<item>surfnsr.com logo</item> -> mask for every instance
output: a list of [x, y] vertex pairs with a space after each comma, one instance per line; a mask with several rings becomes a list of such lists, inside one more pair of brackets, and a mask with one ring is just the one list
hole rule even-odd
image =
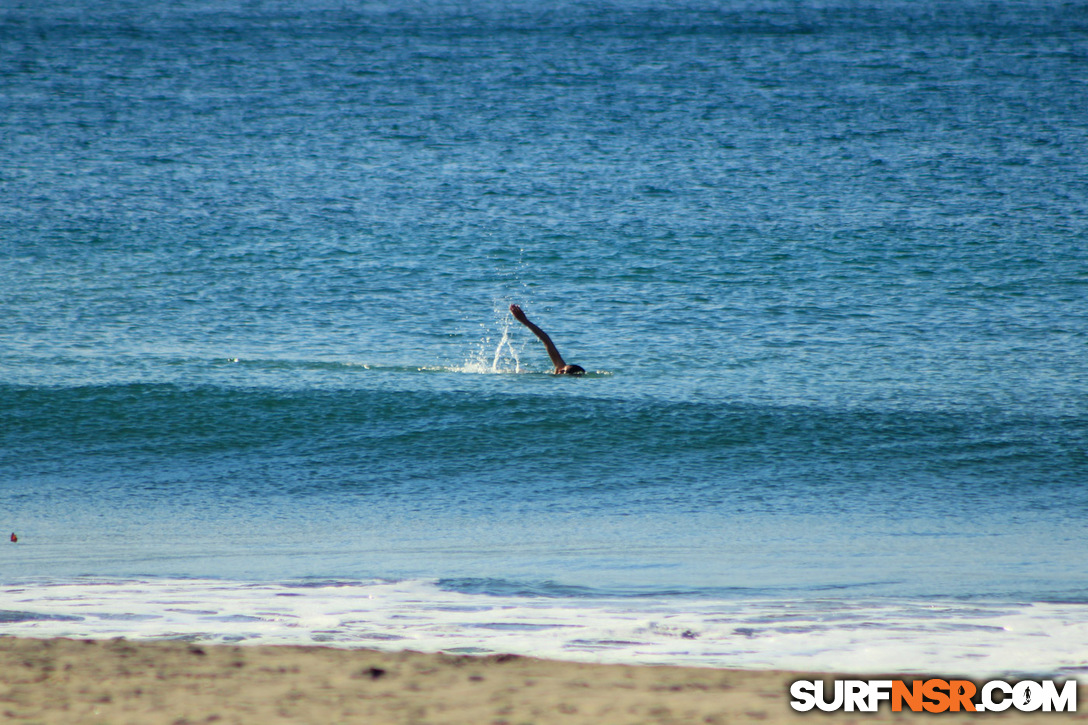
[[1001, 680], [988, 681], [980, 687], [968, 680], [927, 679], [923, 680], [834, 680], [833, 687], [826, 691], [824, 680], [797, 680], [790, 686], [791, 706], [796, 711], [806, 712], [815, 708], [827, 712], [842, 710], [848, 712], [876, 712], [882, 702], [888, 702], [892, 712], [910, 711], [935, 713], [952, 712], [1000, 712], [1012, 708], [1024, 712], [1077, 712], [1077, 681], [1071, 680], [1061, 683], [1051, 680], [1010, 682]]

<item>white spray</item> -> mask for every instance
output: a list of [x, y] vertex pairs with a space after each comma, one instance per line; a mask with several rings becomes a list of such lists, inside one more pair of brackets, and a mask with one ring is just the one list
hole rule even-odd
[[499, 366], [504, 346], [508, 349], [510, 358], [512, 358], [514, 367], [512, 371], [516, 373], [520, 372], [520, 362], [518, 352], [513, 346], [510, 340], [509, 331], [509, 323], [507, 322], [504, 327], [501, 338], [495, 350], [494, 356], [491, 365], [490, 372], [495, 373], [507, 371]]
[[[515, 347], [515, 342], [511, 334], [511, 320], [503, 308], [501, 314], [501, 334], [496, 345], [492, 348], [493, 336], [486, 333], [479, 343], [475, 353], [469, 356], [459, 370], [465, 372], [489, 374], [510, 373], [522, 373], [520, 362], [520, 346]], [[481, 325], [485, 330], [487, 325]]]

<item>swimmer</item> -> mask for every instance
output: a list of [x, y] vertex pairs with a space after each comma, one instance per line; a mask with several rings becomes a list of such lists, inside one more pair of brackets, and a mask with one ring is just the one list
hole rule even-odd
[[510, 310], [514, 317], [536, 335], [544, 344], [548, 354], [555, 368], [553, 374], [576, 375], [585, 375], [585, 370], [578, 365], [566, 364], [549, 336], [541, 329], [530, 321], [518, 305], [510, 304]]

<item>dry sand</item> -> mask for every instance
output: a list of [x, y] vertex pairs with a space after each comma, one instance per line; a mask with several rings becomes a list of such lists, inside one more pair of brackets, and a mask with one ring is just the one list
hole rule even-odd
[[477, 657], [335, 649], [319, 647], [192, 645], [184, 642], [42, 640], [1, 637], [0, 648], [0, 713], [7, 721], [45, 723], [312, 723], [418, 723], [484, 725], [535, 723], [797, 723], [883, 723], [922, 719], [930, 722], [1069, 723], [1088, 721], [1088, 714], [1035, 714], [1007, 713], [922, 715], [889, 712], [886, 704], [879, 713], [796, 713], [789, 707], [788, 685], [800, 675], [790, 672], [583, 664], [510, 656]]

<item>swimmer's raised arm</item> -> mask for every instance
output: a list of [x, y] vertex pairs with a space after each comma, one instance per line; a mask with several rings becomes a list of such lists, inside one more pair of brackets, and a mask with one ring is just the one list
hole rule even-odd
[[521, 308], [515, 304], [510, 304], [510, 310], [514, 317], [531, 331], [543, 342], [550, 358], [557, 371], [566, 366], [565, 362], [550, 338], [543, 330], [529, 320]]
[[578, 375], [586, 372], [579, 366], [566, 364], [550, 337], [540, 328], [529, 320], [521, 308], [515, 304], [510, 304], [510, 310], [516, 320], [523, 324], [537, 337], [544, 343], [548, 354], [555, 368], [554, 373], [559, 374], [571, 374]]

